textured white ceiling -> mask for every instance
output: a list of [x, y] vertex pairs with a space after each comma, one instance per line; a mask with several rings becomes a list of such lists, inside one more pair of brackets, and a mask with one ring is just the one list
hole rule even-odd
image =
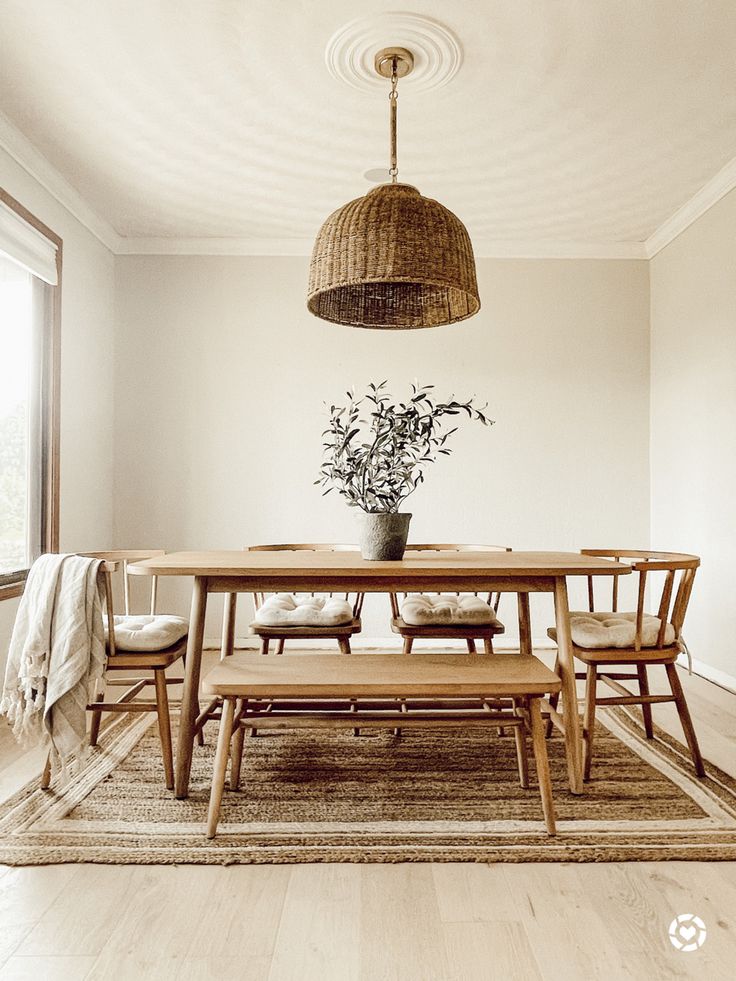
[[[2, 0], [0, 7], [0, 108], [96, 211], [125, 236], [311, 239], [329, 211], [370, 188], [362, 173], [387, 163], [387, 100], [336, 81], [325, 68], [324, 53], [329, 38], [349, 20], [393, 8], [369, 0], [161, 0]], [[400, 84], [399, 159], [401, 177], [456, 211], [479, 241], [642, 242], [736, 154], [736, 3], [732, 0], [441, 0], [425, 0], [410, 9], [444, 22], [463, 43], [463, 65], [443, 89], [412, 93], [411, 78]]]

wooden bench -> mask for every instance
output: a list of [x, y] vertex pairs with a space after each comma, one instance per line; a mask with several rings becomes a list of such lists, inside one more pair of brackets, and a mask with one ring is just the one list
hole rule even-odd
[[238, 789], [245, 728], [354, 727], [366, 728], [423, 726], [467, 728], [470, 724], [514, 727], [522, 788], [528, 786], [525, 731], [530, 731], [547, 833], [556, 833], [548, 760], [539, 700], [560, 690], [561, 680], [534, 656], [514, 655], [433, 655], [353, 654], [349, 656], [304, 653], [270, 659], [254, 655], [235, 655], [220, 662], [204, 680], [204, 694], [222, 699], [223, 703], [209, 808], [207, 834], [210, 839], [216, 834], [228, 760], [232, 756], [230, 788]]

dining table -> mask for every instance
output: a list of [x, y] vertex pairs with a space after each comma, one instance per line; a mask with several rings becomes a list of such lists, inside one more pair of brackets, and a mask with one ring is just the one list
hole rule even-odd
[[[632, 571], [626, 563], [570, 552], [520, 551], [504, 552], [406, 552], [400, 561], [367, 561], [358, 552], [213, 550], [173, 552], [131, 564], [127, 569], [131, 575], [193, 577], [190, 619], [175, 767], [175, 794], [180, 800], [188, 796], [194, 744], [198, 728], [200, 677], [208, 596], [214, 592], [234, 596], [239, 593], [290, 592], [345, 593], [498, 592], [516, 594], [519, 618], [520, 654], [532, 654], [532, 640], [529, 599], [531, 593], [548, 593], [553, 595], [563, 713], [550, 708], [550, 720], [564, 735], [569, 789], [574, 795], [583, 793], [581, 736], [568, 602], [568, 578], [577, 577], [621, 576]], [[232, 630], [228, 644], [233, 645]]]

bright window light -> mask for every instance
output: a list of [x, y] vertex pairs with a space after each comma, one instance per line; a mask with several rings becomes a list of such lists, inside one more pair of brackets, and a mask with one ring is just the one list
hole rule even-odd
[[30, 500], [29, 445], [31, 390], [33, 372], [33, 276], [15, 263], [0, 255], [0, 574], [27, 568], [32, 560], [29, 522]]

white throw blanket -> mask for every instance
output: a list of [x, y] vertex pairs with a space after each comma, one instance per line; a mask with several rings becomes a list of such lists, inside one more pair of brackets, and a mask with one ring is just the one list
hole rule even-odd
[[42, 742], [50, 746], [53, 768], [63, 767], [70, 755], [79, 753], [86, 740], [86, 706], [105, 668], [105, 646], [101, 593], [98, 577], [100, 561], [73, 555], [48, 555], [38, 559], [31, 568], [18, 611], [11, 640], [0, 711], [12, 723], [15, 736], [26, 745]]

